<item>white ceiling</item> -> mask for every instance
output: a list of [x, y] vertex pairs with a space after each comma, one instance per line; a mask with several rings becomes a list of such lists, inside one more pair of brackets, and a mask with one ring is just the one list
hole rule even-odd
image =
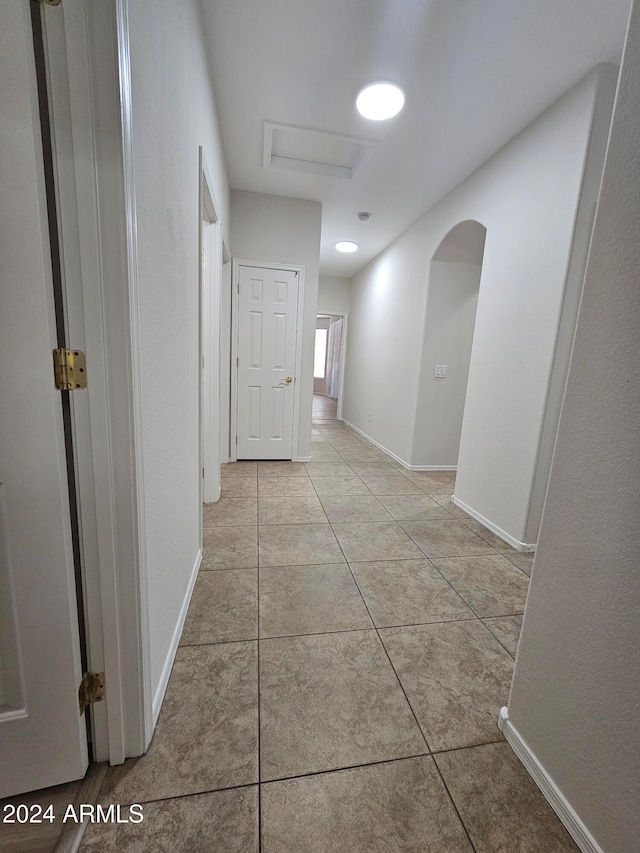
[[[629, 0], [202, 0], [219, 116], [232, 188], [322, 201], [321, 274], [351, 277], [400, 233], [601, 61], [619, 63], [630, 5]], [[365, 155], [352, 180], [263, 167], [264, 122], [302, 127], [377, 142]], [[371, 122], [357, 115], [353, 101], [363, 85], [380, 79], [398, 82], [407, 93], [404, 112], [387, 122]], [[337, 240], [355, 240], [361, 249], [353, 255], [342, 255], [333, 248]], [[355, 215], [362, 210], [372, 213], [368, 223], [360, 223]]]

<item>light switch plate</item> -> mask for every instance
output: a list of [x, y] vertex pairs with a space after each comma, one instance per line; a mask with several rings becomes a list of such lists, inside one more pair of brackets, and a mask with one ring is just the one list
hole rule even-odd
[[435, 368], [434, 378], [446, 378], [447, 374], [447, 370], [448, 366], [446, 365], [436, 365]]

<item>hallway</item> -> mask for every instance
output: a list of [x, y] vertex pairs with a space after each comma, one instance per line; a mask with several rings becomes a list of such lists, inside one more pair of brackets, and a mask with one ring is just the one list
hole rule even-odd
[[109, 770], [98, 801], [105, 803], [144, 803], [144, 822], [139, 825], [89, 825], [81, 849], [298, 852], [309, 851], [498, 851], [556, 851], [577, 849], [497, 729], [497, 714], [507, 698], [532, 557], [518, 554], [448, 502], [454, 482], [451, 472], [409, 472], [337, 421], [320, 417], [313, 427], [313, 462], [240, 462], [223, 467], [223, 499], [204, 508], [205, 554], [157, 729], [148, 754]]

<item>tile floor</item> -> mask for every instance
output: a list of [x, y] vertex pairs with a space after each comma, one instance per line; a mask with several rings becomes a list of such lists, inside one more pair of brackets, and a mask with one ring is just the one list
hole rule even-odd
[[222, 500], [204, 508], [204, 557], [156, 733], [147, 755], [109, 770], [99, 796], [102, 803], [144, 803], [145, 821], [138, 825], [89, 825], [81, 850], [234, 851], [241, 853], [370, 853], [374, 851], [498, 851], [542, 853], [577, 849], [498, 731], [496, 723], [500, 707], [506, 704], [531, 563], [448, 502], [455, 482], [452, 472], [411, 473], [335, 419], [335, 411], [324, 398], [316, 400], [311, 463], [238, 462], [223, 467]]

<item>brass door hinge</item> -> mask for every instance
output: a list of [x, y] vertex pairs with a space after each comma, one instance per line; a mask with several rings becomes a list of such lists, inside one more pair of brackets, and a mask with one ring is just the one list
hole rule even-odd
[[89, 672], [84, 674], [78, 690], [79, 710], [82, 716], [89, 704], [104, 700], [105, 696], [105, 679], [104, 672]]
[[87, 384], [86, 369], [86, 358], [84, 353], [78, 350], [56, 349], [53, 354], [55, 386], [57, 390], [71, 391], [86, 388]]

